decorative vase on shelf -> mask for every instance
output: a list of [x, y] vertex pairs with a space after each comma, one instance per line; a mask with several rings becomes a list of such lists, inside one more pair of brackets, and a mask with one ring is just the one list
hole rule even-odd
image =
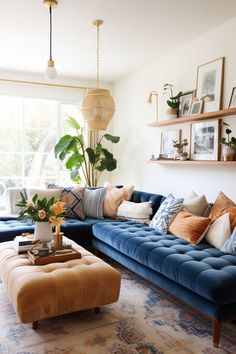
[[46, 221], [36, 221], [35, 224], [35, 228], [34, 235], [35, 239], [39, 240], [46, 243], [52, 241], [53, 236], [52, 229], [50, 222]]
[[234, 161], [235, 155], [235, 149], [233, 147], [225, 145], [223, 148], [223, 160], [226, 161]]
[[169, 120], [177, 118], [177, 110], [172, 108], [168, 108], [170, 109], [167, 109], [165, 117], [166, 120]]

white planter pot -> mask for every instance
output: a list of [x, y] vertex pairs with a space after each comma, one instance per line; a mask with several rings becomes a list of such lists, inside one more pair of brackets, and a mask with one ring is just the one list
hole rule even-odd
[[223, 148], [222, 154], [223, 152], [223, 157], [224, 161], [233, 161], [235, 156], [235, 149], [233, 147], [227, 146], [225, 145]]
[[43, 222], [44, 221], [40, 222], [35, 222], [35, 228], [34, 235], [35, 239], [37, 239], [41, 241], [49, 242], [52, 241], [53, 236], [51, 224], [47, 221], [48, 222]]
[[168, 108], [170, 109], [167, 109], [165, 117], [166, 120], [176, 119], [177, 117], [177, 111], [174, 109]]

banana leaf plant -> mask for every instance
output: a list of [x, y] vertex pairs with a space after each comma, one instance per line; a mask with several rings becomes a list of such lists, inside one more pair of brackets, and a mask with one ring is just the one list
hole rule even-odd
[[96, 187], [100, 176], [103, 171], [113, 171], [117, 166], [117, 160], [114, 158], [112, 153], [102, 146], [102, 141], [105, 139], [113, 143], [119, 143], [120, 137], [107, 134], [102, 135], [99, 141], [95, 144], [94, 148], [86, 146], [83, 133], [83, 129], [76, 120], [75, 118], [69, 116], [68, 121], [69, 125], [76, 131], [76, 135], [70, 135], [68, 134], [60, 138], [60, 139], [54, 148], [55, 157], [60, 159], [61, 161], [65, 161], [65, 165], [68, 170], [70, 170], [70, 176], [73, 181], [77, 183], [84, 181], [87, 186], [92, 186]]

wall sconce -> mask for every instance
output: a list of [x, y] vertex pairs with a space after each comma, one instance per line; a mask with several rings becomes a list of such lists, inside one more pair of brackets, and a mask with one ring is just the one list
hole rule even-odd
[[156, 120], [158, 123], [158, 95], [157, 91], [154, 90], [150, 92], [147, 102], [150, 104], [152, 103], [152, 96], [156, 96]]

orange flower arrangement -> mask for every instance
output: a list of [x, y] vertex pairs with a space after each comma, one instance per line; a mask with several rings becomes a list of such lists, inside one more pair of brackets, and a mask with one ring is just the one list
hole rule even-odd
[[41, 222], [48, 221], [55, 227], [55, 232], [60, 234], [60, 226], [64, 221], [65, 212], [66, 208], [65, 207], [65, 203], [61, 201], [56, 201], [53, 196], [49, 201], [45, 198], [41, 199], [38, 198], [38, 194], [34, 195], [33, 200], [29, 202], [21, 192], [21, 199], [16, 205], [21, 208], [18, 219], [26, 221], [27, 220], [37, 221]]
[[53, 214], [50, 218], [49, 216], [49, 220], [55, 228], [55, 233], [58, 234], [60, 233], [60, 227], [64, 222], [64, 216], [63, 216], [66, 209], [65, 207], [65, 203], [60, 201], [58, 201], [52, 205], [51, 208], [50, 208], [53, 213]]

